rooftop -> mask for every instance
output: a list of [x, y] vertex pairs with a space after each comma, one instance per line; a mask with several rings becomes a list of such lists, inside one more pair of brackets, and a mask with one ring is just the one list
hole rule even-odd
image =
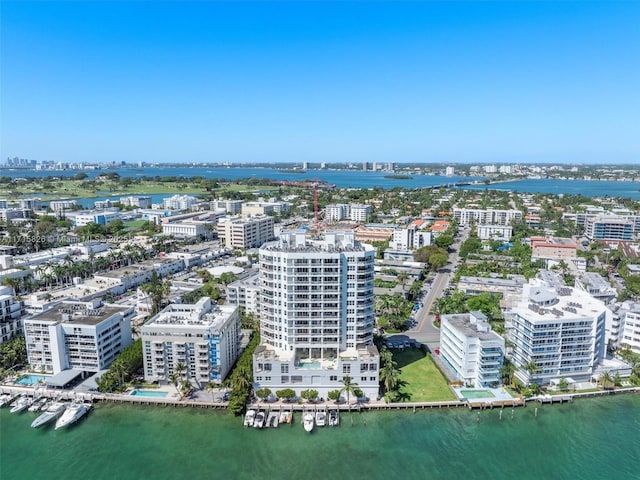
[[30, 320], [57, 323], [72, 323], [82, 325], [97, 325], [118, 313], [124, 313], [132, 307], [99, 304], [95, 302], [64, 302], [58, 306], [33, 316]]

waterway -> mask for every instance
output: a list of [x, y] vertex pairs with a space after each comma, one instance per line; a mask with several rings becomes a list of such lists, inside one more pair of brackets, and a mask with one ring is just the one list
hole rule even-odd
[[303, 431], [298, 413], [295, 424], [259, 431], [242, 427], [241, 419], [217, 411], [169, 407], [161, 408], [99, 404], [77, 425], [67, 430], [35, 429], [28, 427], [36, 414], [11, 415], [7, 409], [0, 410], [0, 477], [4, 479], [197, 479], [323, 479], [331, 478], [402, 479], [595, 479], [637, 480], [640, 476], [640, 395], [631, 394], [576, 401], [571, 404], [539, 406], [537, 414], [533, 403], [525, 408], [500, 410], [470, 411], [466, 409], [368, 412], [342, 415], [340, 427], [319, 429], [310, 434]]

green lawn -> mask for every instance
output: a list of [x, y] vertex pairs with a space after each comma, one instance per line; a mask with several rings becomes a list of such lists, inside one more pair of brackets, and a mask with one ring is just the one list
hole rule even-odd
[[403, 351], [393, 350], [393, 359], [397, 362], [398, 366], [401, 370], [400, 378], [402, 382], [406, 382], [400, 389], [398, 397], [398, 401], [424, 402], [431, 401], [443, 401], [456, 400], [456, 397], [449, 387], [447, 379], [441, 373], [434, 363], [430, 355], [424, 353], [421, 349], [415, 348], [410, 348]]

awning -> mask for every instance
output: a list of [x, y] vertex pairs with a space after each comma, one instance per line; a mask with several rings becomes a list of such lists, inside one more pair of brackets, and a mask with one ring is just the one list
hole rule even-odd
[[74, 380], [83, 373], [82, 371], [71, 369], [65, 370], [47, 379], [46, 382], [47, 387], [54, 387], [63, 388]]

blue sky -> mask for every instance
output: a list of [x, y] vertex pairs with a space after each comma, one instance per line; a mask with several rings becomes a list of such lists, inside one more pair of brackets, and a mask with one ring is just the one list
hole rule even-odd
[[0, 159], [10, 156], [61, 161], [264, 162], [284, 161], [521, 162], [640, 163], [640, 2], [469, 2], [356, 2], [210, 3], [132, 2], [0, 2], [1, 37], [0, 78]]

